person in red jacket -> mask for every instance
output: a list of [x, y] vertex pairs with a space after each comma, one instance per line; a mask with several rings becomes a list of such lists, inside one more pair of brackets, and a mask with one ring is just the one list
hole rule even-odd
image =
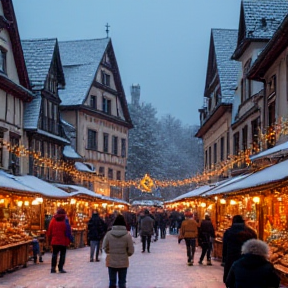
[[[70, 243], [70, 239], [66, 236], [70, 233], [71, 235], [71, 227], [67, 226], [65, 219], [66, 219], [66, 213], [63, 208], [59, 208], [49, 224], [47, 235], [49, 242], [52, 247], [51, 273], [56, 273], [57, 258], [60, 251], [60, 257], [58, 265], [58, 269], [59, 273], [67, 273], [63, 268], [65, 262], [66, 252], [67, 247]], [[70, 229], [69, 233], [67, 235], [67, 229]]]

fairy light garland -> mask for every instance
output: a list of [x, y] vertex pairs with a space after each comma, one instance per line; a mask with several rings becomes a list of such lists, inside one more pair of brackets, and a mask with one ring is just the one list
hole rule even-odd
[[251, 148], [239, 152], [238, 155], [230, 155], [228, 159], [216, 164], [212, 164], [210, 169], [205, 169], [202, 174], [198, 174], [190, 178], [179, 180], [161, 180], [153, 179], [146, 174], [142, 179], [128, 180], [124, 181], [118, 180], [111, 180], [97, 174], [91, 174], [87, 175], [87, 173], [76, 170], [74, 163], [70, 163], [62, 160], [54, 160], [48, 157], [43, 157], [40, 152], [35, 151], [31, 151], [22, 145], [14, 145], [4, 140], [2, 141], [2, 145], [6, 146], [8, 151], [15, 154], [18, 157], [23, 157], [32, 156], [36, 165], [41, 166], [69, 174], [74, 178], [89, 181], [96, 181], [109, 184], [110, 186], [127, 187], [133, 186], [138, 187], [144, 191], [151, 192], [152, 187], [159, 187], [163, 188], [171, 186], [176, 187], [184, 186], [192, 184], [207, 183], [212, 177], [216, 177], [224, 174], [236, 166], [241, 166], [244, 162], [247, 166], [251, 165], [250, 157], [253, 151], [257, 153], [265, 149], [270, 145], [275, 144], [281, 135], [288, 135], [288, 119], [280, 118], [276, 124], [267, 128], [263, 133], [259, 130], [258, 136], [260, 145], [253, 144]]

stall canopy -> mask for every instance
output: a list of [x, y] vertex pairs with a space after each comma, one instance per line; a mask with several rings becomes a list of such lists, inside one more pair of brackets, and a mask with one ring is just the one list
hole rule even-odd
[[103, 198], [101, 194], [98, 194], [93, 191], [90, 190], [82, 186], [72, 185], [58, 184], [58, 182], [55, 186], [65, 191], [70, 192], [69, 195], [72, 196], [78, 195], [80, 194], [89, 196], [101, 199]]
[[270, 184], [279, 184], [284, 181], [288, 181], [288, 160], [279, 163], [268, 167], [261, 170], [257, 172], [251, 173], [253, 174], [242, 175], [242, 179], [235, 180], [231, 182], [217, 187], [203, 194], [202, 196], [209, 196], [217, 194], [222, 194], [232, 192], [241, 192], [247, 189], [257, 189], [262, 186]]
[[4, 172], [0, 170], [0, 187], [6, 190], [15, 191], [29, 192], [31, 193], [35, 192], [35, 190], [15, 181], [15, 176]]
[[279, 154], [286, 153], [288, 154], [288, 141], [283, 143], [273, 147], [273, 148], [268, 149], [255, 155], [251, 156], [250, 157], [250, 158], [252, 161], [260, 158], [272, 156], [275, 156]]

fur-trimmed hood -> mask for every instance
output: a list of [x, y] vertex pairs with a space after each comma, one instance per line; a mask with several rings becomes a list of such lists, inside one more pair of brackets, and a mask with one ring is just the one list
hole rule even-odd
[[266, 258], [268, 257], [269, 251], [269, 247], [267, 243], [263, 241], [256, 239], [249, 239], [251, 240], [247, 240], [243, 245], [241, 249], [242, 254], [250, 254], [262, 256]]

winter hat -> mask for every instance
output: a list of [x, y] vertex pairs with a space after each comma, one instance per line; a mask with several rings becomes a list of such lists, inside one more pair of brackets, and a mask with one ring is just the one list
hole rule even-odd
[[126, 228], [126, 223], [124, 218], [123, 215], [118, 215], [115, 220], [113, 224], [113, 226], [125, 226]]
[[243, 245], [241, 249], [242, 254], [250, 254], [259, 255], [264, 257], [267, 258], [269, 254], [269, 247], [267, 243], [263, 241], [256, 239], [249, 239], [251, 240], [247, 240]]
[[149, 210], [147, 209], [145, 209], [144, 214], [147, 215], [149, 214]]
[[234, 215], [232, 221], [232, 223], [244, 223], [243, 217], [240, 215]]
[[63, 208], [59, 208], [57, 211], [57, 214], [66, 214], [66, 212]]

